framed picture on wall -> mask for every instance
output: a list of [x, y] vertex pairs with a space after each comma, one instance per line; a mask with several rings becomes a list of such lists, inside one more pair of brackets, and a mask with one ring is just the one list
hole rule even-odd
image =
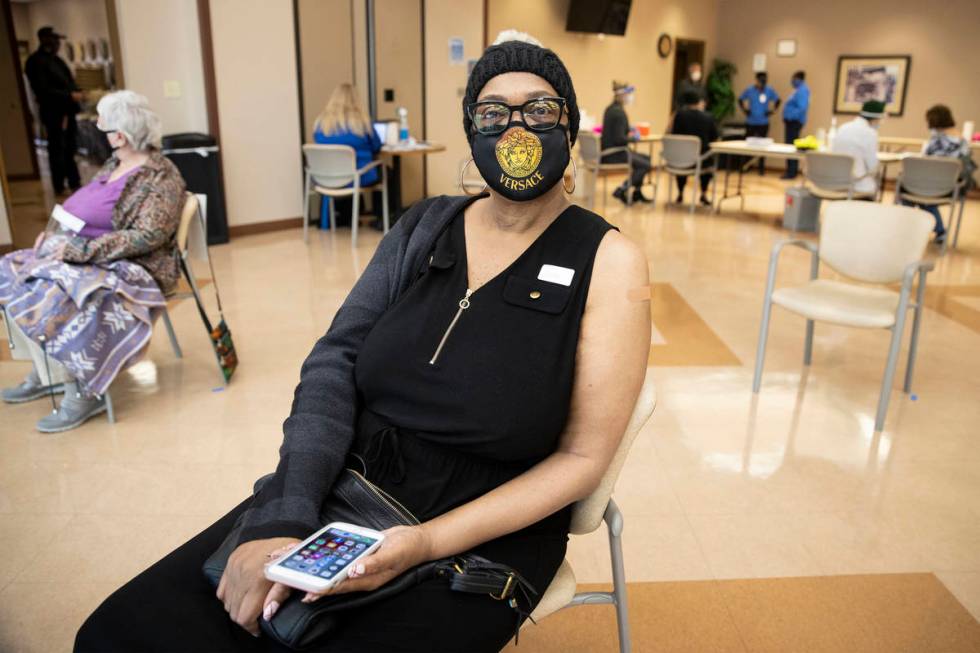
[[863, 103], [870, 100], [879, 100], [885, 102], [887, 115], [898, 116], [903, 115], [908, 82], [911, 59], [909, 55], [872, 56], [866, 55], [841, 55], [838, 60], [835, 93], [834, 114], [857, 114]]

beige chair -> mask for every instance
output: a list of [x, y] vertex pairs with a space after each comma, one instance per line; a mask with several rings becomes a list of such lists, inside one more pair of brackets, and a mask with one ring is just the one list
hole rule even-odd
[[[854, 186], [855, 182], [864, 177], [853, 178], [854, 158], [849, 154], [810, 151], [806, 153], [804, 160], [804, 181], [809, 191], [818, 198], [830, 200], [847, 200], [861, 198], [875, 198], [875, 192], [861, 193], [855, 191]], [[874, 172], [869, 172], [866, 176], [871, 176]]]
[[[333, 199], [339, 197], [352, 197], [353, 202], [351, 227], [352, 231], [352, 247], [356, 247], [360, 212], [360, 193], [382, 189], [383, 230], [386, 235], [389, 229], [387, 170], [381, 159], [375, 160], [361, 168], [356, 168], [356, 153], [352, 147], [343, 145], [303, 144], [302, 149], [306, 164], [303, 194], [303, 234], [304, 242], [308, 241], [308, 208], [310, 194], [314, 192], [328, 198], [331, 230], [336, 231], [336, 223]], [[380, 181], [370, 186], [360, 187], [360, 176], [372, 169], [380, 166], [381, 173]]]
[[[190, 263], [192, 251], [196, 257], [208, 257], [206, 229], [198, 198], [192, 192], [185, 192], [185, 199], [177, 232], [175, 238], [183, 272], [191, 288], [191, 294], [174, 292], [166, 296], [168, 300], [193, 295], [201, 296]], [[182, 350], [180, 346], [166, 306], [163, 306], [162, 317], [175, 357], [183, 358]], [[108, 422], [115, 423], [114, 407], [110, 392], [107, 388], [105, 395]], [[222, 383], [225, 377], [221, 374]]]
[[[856, 201], [830, 202], [825, 211], [820, 235], [819, 248], [809, 241], [790, 240], [777, 243], [772, 250], [764, 299], [752, 391], [757, 394], [760, 388], [772, 303], [806, 318], [804, 365], [811, 364], [814, 321], [819, 320], [852, 327], [889, 329], [892, 333], [876, 416], [875, 431], [881, 431], [884, 425], [908, 309], [914, 310], [908, 359], [903, 392], [910, 393], [927, 273], [934, 268], [933, 263], [921, 260], [934, 222], [929, 214], [917, 208]], [[774, 289], [779, 254], [786, 245], [801, 247], [811, 252], [810, 282], [802, 286]], [[901, 282], [900, 291], [826, 279], [818, 279], [820, 260], [842, 275], [867, 284], [890, 284]], [[909, 298], [917, 275], [918, 281], [914, 302]]]
[[[926, 156], [912, 156], [902, 159], [901, 170], [896, 181], [895, 204], [905, 201], [934, 206], [950, 205], [949, 230], [954, 233], [952, 246], [955, 250], [965, 202], [965, 193], [961, 192], [962, 184], [960, 180], [962, 165], [959, 159], [946, 157]], [[958, 209], [959, 216], [954, 232], [953, 225]], [[943, 245], [944, 252], [948, 243], [948, 238]]]
[[[599, 177], [603, 183], [603, 209], [605, 209], [608, 192], [607, 185], [607, 177], [611, 175], [631, 174], [632, 149], [626, 146], [601, 149], [601, 139], [600, 135], [590, 131], [583, 131], [578, 134], [577, 141], [579, 145], [579, 155], [583, 171], [591, 177], [586, 185], [587, 197], [587, 208], [593, 211], [595, 204], [595, 196]], [[602, 157], [620, 152], [626, 152], [626, 162], [618, 163], [602, 163]], [[626, 193], [627, 206], [632, 204], [632, 193]]]
[[[681, 177], [692, 176], [692, 192], [689, 212], [693, 214], [696, 207], [699, 193], [700, 176], [705, 173], [715, 171], [714, 160], [715, 154], [710, 151], [701, 154], [701, 142], [698, 137], [689, 135], [663, 135], [660, 162], [658, 167], [656, 187], [660, 188], [660, 176], [662, 171], [666, 172], [668, 176]], [[713, 176], [712, 183], [712, 207], [715, 202], [716, 180]], [[668, 194], [671, 189], [668, 184]]]
[[587, 592], [577, 593], [577, 583], [572, 569], [567, 560], [564, 561], [530, 617], [536, 622], [561, 609], [578, 605], [613, 604], [616, 610], [620, 651], [625, 653], [631, 650], [625, 574], [621, 539], [624, 526], [623, 516], [611, 497], [615, 484], [633, 441], [654, 410], [656, 403], [656, 393], [652, 375], [649, 371], [634, 407], [632, 415], [620, 445], [598, 488], [587, 498], [574, 505], [572, 513], [570, 533], [579, 535], [593, 532], [605, 521], [608, 531], [613, 581], [613, 592]]

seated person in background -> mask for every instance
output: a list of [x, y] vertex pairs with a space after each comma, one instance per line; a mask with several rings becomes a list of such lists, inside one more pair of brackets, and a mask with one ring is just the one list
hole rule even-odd
[[[674, 117], [670, 131], [671, 134], [697, 136], [701, 142], [700, 152], [702, 155], [709, 151], [711, 142], [718, 140], [719, 136], [717, 126], [712, 115], [704, 110], [705, 102], [696, 90], [687, 90], [681, 99], [681, 107]], [[703, 205], [710, 206], [710, 202], [705, 195], [714, 172], [705, 172], [700, 175], [701, 193], [700, 201]], [[683, 176], [677, 176], [678, 194], [677, 203], [683, 203], [683, 193], [687, 178]]]
[[89, 418], [107, 410], [103, 395], [119, 371], [138, 360], [148, 345], [154, 320], [165, 306], [164, 295], [174, 289], [179, 275], [174, 244], [186, 187], [176, 167], [158, 151], [161, 123], [143, 96], [127, 90], [108, 94], [98, 102], [98, 128], [106, 133], [114, 153], [93, 180], [66, 199], [63, 209], [85, 222], [79, 233], [41, 233], [33, 249], [15, 251], [0, 259], [0, 302], [12, 340], [28, 351], [35, 366], [22, 384], [2, 391], [6, 403], [22, 403], [45, 396], [50, 392], [66, 392], [58, 410], [43, 417], [36, 426], [42, 432], [61, 432], [78, 426]]
[[[601, 145], [602, 150], [626, 146], [637, 139], [631, 132], [629, 120], [624, 108], [633, 102], [635, 87], [625, 82], [613, 81], [614, 99], [604, 112]], [[613, 196], [628, 204], [627, 194], [632, 186], [632, 201], [651, 202], [641, 192], [642, 181], [652, 167], [648, 156], [633, 152], [629, 158], [631, 162], [631, 176], [619, 187], [614, 191]], [[628, 153], [621, 151], [602, 156], [601, 163], [626, 163]]]
[[875, 196], [877, 192], [877, 183], [876, 176], [878, 164], [878, 129], [885, 114], [885, 103], [871, 99], [863, 104], [858, 117], [840, 127], [831, 146], [831, 151], [835, 153], [848, 154], [854, 158], [853, 185], [855, 195]]
[[[923, 155], [957, 158], [962, 162], [963, 168], [959, 181], [965, 186], [960, 191], [966, 193], [974, 184], [972, 175], [976, 167], [970, 156], [969, 143], [955, 132], [955, 123], [950, 109], [946, 105], [936, 104], [927, 111], [926, 118], [930, 132], [930, 137], [921, 150]], [[935, 239], [937, 244], [943, 244], [947, 235], [938, 206], [934, 205], [918, 204], [903, 200], [903, 204], [924, 209], [933, 215], [935, 222]]]
[[[314, 124], [314, 141], [321, 144], [344, 145], [354, 148], [356, 155], [356, 167], [361, 168], [373, 161], [383, 145], [380, 140], [367, 113], [362, 109], [353, 85], [345, 83], [336, 87], [326, 105]], [[360, 187], [371, 186], [379, 181], [380, 169], [375, 167], [362, 174], [360, 178]], [[350, 208], [342, 212], [347, 216], [345, 224], [349, 224]], [[335, 198], [334, 203], [340, 204], [340, 200]]]

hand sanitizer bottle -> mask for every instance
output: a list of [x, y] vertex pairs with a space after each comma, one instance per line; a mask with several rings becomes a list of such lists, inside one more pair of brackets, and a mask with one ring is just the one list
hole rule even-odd
[[405, 107], [399, 107], [397, 111], [399, 118], [400, 127], [399, 130], [399, 141], [405, 143], [409, 138], [408, 112]]

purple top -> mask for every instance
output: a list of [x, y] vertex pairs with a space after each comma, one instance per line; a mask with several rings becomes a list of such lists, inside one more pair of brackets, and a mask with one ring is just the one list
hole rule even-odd
[[126, 181], [133, 172], [139, 170], [139, 165], [112, 182], [108, 177], [94, 179], [74, 193], [64, 203], [62, 208], [86, 222], [85, 227], [79, 232], [80, 236], [87, 238], [96, 238], [112, 231], [112, 215], [114, 207], [125, 186]]

